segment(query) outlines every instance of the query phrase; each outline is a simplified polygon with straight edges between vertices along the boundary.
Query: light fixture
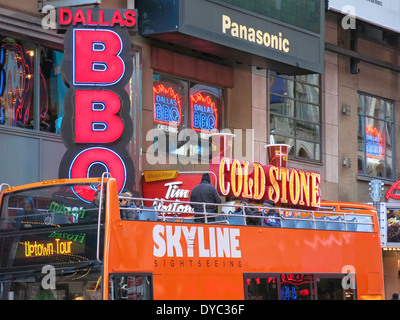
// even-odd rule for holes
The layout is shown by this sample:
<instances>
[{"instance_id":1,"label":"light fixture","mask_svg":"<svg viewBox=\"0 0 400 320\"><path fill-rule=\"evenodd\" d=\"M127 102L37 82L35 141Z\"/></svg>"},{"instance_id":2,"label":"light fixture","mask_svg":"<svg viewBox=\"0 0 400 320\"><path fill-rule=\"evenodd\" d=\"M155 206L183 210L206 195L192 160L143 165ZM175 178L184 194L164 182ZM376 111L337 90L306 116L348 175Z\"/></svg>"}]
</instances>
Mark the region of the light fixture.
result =
<instances>
[{"instance_id":1,"label":"light fixture","mask_svg":"<svg viewBox=\"0 0 400 320\"><path fill-rule=\"evenodd\" d=\"M351 159L348 157L343 157L342 163L344 167L349 168L351 167Z\"/></svg>"},{"instance_id":2,"label":"light fixture","mask_svg":"<svg viewBox=\"0 0 400 320\"><path fill-rule=\"evenodd\" d=\"M347 115L345 116L350 116L350 112L351 108L349 105L343 105L342 108L342 114Z\"/></svg>"}]
</instances>

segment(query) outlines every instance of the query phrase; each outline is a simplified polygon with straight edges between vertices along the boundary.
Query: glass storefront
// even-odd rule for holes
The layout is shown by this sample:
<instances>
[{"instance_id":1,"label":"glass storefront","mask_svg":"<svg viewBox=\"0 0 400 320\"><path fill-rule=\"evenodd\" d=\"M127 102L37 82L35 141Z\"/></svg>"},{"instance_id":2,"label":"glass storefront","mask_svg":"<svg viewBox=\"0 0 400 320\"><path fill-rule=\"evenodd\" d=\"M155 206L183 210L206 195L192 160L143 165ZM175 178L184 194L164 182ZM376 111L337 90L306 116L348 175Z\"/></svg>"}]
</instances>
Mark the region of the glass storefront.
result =
<instances>
[{"instance_id":1,"label":"glass storefront","mask_svg":"<svg viewBox=\"0 0 400 320\"><path fill-rule=\"evenodd\" d=\"M394 142L394 109L393 102L389 100L373 96L363 93L358 93L358 115L359 119L358 134L358 174L376 177L380 177L390 179L394 179L394 154L393 150Z\"/></svg>"},{"instance_id":2,"label":"glass storefront","mask_svg":"<svg viewBox=\"0 0 400 320\"><path fill-rule=\"evenodd\" d=\"M59 133L63 112L63 103L66 92L68 88L62 81L60 69L63 54L62 52L27 41L22 41L15 38L0 35L0 124L8 126L37 130L54 133ZM39 65L39 70L35 70L35 65Z\"/></svg>"},{"instance_id":3,"label":"glass storefront","mask_svg":"<svg viewBox=\"0 0 400 320\"><path fill-rule=\"evenodd\" d=\"M290 145L289 155L301 159L307 159L321 161L321 142L322 138L320 117L321 109L319 80L320 78L318 74L294 76L282 76L270 71L269 80L270 93L269 97L270 105L270 133L271 143L280 143Z\"/></svg>"},{"instance_id":4,"label":"glass storefront","mask_svg":"<svg viewBox=\"0 0 400 320\"><path fill-rule=\"evenodd\" d=\"M153 79L153 119L154 129L158 131L158 135L155 139L155 153L165 153L174 154L195 159L203 159L208 161L210 155L209 148L210 147L209 138L210 134L217 132L222 128L223 122L223 110L224 106L223 93L223 89L177 78L168 75L154 74Z\"/></svg>"}]
</instances>

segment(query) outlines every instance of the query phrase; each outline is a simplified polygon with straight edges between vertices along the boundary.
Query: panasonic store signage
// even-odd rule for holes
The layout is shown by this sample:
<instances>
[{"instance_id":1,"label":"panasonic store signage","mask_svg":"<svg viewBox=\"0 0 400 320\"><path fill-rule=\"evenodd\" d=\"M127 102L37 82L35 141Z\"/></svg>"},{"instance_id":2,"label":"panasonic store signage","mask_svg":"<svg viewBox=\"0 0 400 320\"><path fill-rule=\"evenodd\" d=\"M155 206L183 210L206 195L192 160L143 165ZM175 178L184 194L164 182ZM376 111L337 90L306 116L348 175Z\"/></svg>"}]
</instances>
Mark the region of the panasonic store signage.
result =
<instances>
[{"instance_id":1,"label":"panasonic store signage","mask_svg":"<svg viewBox=\"0 0 400 320\"><path fill-rule=\"evenodd\" d=\"M190 47L199 51L237 60L248 59L252 61L245 61L257 66L257 62L268 60L270 66L274 61L277 66L286 65L290 70L298 69L302 71L322 73L324 68L324 31L324 6L317 2L313 1L314 12L309 12L304 8L304 20L313 15L316 26L310 30L284 22L228 4L224 1L186 0L149 0L141 4L140 13L147 18L141 21L141 34L167 42ZM288 1L287 7L293 4L292 13L298 4L293 1ZM243 56L243 51L250 54ZM297 21L301 18L296 16Z\"/></svg>"}]
</instances>

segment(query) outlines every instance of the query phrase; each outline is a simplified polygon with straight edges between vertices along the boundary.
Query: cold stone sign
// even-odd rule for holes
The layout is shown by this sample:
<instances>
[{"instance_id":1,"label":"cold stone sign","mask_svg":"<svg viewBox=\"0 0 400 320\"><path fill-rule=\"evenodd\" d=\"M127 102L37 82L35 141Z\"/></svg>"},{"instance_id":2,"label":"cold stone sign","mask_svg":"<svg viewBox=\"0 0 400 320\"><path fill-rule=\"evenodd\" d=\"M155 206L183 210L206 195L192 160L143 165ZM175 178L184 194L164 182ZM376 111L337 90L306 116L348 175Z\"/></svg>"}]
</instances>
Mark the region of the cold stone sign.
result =
<instances>
[{"instance_id":1,"label":"cold stone sign","mask_svg":"<svg viewBox=\"0 0 400 320\"><path fill-rule=\"evenodd\" d=\"M135 10L102 9L75 9L61 8L58 12L58 22L59 28L67 28L64 41L64 54L61 67L62 76L69 88L64 101L64 117L62 122L61 131L62 138L67 150L62 159L59 169L59 178L74 178L99 177L104 172L109 172L116 179L119 192L126 186L132 186L134 182L134 168L132 160L125 148L131 139L133 130L132 120L130 116L130 100L125 88L131 77L133 70L132 58L130 54L130 46L129 30L137 31L136 20L137 15Z\"/></svg>"}]
</instances>

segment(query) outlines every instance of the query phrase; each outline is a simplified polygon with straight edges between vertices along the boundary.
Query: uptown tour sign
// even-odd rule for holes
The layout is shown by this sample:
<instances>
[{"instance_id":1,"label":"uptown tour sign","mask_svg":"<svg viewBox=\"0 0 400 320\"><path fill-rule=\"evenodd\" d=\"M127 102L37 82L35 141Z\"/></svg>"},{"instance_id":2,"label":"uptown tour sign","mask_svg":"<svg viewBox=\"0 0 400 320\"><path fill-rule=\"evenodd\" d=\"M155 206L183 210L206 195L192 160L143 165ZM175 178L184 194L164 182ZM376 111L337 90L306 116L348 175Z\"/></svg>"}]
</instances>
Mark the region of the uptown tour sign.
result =
<instances>
[{"instance_id":1,"label":"uptown tour sign","mask_svg":"<svg viewBox=\"0 0 400 320\"><path fill-rule=\"evenodd\" d=\"M67 149L60 163L59 172L59 178L75 178L98 177L104 172L109 172L116 180L119 191L134 184L135 173L134 166L126 147L132 137L133 127L132 120L130 116L130 99L125 87L129 82L133 71L133 64L130 52L131 45L129 35L130 31L137 31L136 19L137 15L136 11L127 9L72 8L59 8L58 13L58 29L66 29L64 41L64 54L61 67L63 79L69 88L64 101L64 116L61 127L61 136Z\"/></svg>"}]
</instances>

